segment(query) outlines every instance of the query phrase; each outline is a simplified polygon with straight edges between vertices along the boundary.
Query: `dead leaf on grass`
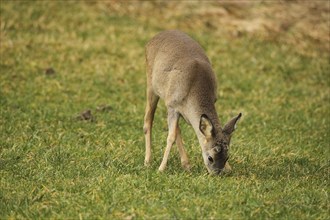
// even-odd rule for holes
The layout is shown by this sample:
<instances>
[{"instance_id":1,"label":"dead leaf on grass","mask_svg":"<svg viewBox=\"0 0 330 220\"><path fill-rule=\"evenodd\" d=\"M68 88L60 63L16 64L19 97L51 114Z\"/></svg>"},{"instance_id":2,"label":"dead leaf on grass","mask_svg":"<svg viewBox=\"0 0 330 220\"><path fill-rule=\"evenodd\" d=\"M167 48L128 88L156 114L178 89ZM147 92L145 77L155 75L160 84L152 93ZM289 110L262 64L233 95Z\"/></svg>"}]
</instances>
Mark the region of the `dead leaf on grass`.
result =
<instances>
[{"instance_id":1,"label":"dead leaf on grass","mask_svg":"<svg viewBox=\"0 0 330 220\"><path fill-rule=\"evenodd\" d=\"M79 116L75 117L79 120L82 120L91 121L91 122L95 121L95 118L92 114L91 110L88 109L84 111L79 114Z\"/></svg>"},{"instance_id":2,"label":"dead leaf on grass","mask_svg":"<svg viewBox=\"0 0 330 220\"><path fill-rule=\"evenodd\" d=\"M51 75L55 75L56 73L56 71L51 67L47 68L45 70L45 75L50 76Z\"/></svg>"}]
</instances>

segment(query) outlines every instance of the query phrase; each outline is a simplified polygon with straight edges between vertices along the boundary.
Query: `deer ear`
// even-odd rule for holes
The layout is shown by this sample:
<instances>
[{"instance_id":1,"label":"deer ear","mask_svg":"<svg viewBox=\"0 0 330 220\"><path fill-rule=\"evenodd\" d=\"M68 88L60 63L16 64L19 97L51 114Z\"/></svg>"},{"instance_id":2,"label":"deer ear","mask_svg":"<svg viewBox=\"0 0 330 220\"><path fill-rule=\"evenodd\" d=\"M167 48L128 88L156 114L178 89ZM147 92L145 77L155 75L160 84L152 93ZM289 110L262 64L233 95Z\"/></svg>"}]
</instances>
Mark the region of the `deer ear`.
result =
<instances>
[{"instance_id":1,"label":"deer ear","mask_svg":"<svg viewBox=\"0 0 330 220\"><path fill-rule=\"evenodd\" d=\"M223 129L223 133L229 135L236 129L236 124L241 117L242 115L242 113L239 113L236 117L232 118L224 127Z\"/></svg>"},{"instance_id":2,"label":"deer ear","mask_svg":"<svg viewBox=\"0 0 330 220\"><path fill-rule=\"evenodd\" d=\"M208 139L212 137L214 132L212 123L211 122L208 117L204 114L202 115L201 115L199 127L200 130L207 140Z\"/></svg>"}]
</instances>

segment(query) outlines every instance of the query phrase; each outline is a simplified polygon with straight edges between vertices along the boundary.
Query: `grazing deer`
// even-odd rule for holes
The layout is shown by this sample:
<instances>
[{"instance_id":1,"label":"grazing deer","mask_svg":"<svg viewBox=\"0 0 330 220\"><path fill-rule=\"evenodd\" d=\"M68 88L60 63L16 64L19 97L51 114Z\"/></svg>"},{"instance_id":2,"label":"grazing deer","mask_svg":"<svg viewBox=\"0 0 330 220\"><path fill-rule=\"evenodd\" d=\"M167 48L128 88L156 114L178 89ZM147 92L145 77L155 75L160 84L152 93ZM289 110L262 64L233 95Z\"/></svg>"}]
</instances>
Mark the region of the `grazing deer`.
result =
<instances>
[{"instance_id":1,"label":"grazing deer","mask_svg":"<svg viewBox=\"0 0 330 220\"><path fill-rule=\"evenodd\" d=\"M232 119L222 128L215 107L217 89L216 78L209 60L201 46L195 41L187 35L179 31L174 30L166 31L160 33L150 40L146 46L147 91L147 100L144 121L145 145L146 143L145 165L149 165L151 158L151 138L152 126L155 112L159 98L164 99L168 112L168 131L167 144L159 171L164 171L172 145L176 142L179 152L183 168L188 170L190 167L187 155L183 145L178 121L181 115L192 126L198 138L201 147L204 162L209 173L214 174L220 174L222 170L229 170L231 169L228 163L228 151L231 135L235 128L235 125L241 116L241 113Z\"/></svg>"}]
</instances>

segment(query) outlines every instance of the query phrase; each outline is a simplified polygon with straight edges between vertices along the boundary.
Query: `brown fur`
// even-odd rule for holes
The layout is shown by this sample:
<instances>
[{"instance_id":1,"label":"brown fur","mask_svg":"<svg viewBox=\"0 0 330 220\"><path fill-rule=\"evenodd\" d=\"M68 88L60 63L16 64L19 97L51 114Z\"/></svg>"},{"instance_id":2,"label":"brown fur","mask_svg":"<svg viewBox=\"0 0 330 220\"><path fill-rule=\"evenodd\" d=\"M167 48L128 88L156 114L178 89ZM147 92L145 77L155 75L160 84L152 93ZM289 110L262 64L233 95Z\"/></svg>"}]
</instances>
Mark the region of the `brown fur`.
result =
<instances>
[{"instance_id":1,"label":"brown fur","mask_svg":"<svg viewBox=\"0 0 330 220\"><path fill-rule=\"evenodd\" d=\"M182 164L186 170L190 168L187 155L183 147L178 122L180 115L184 117L186 121L192 125L201 145L205 164L210 173L219 173L225 165L227 157L227 150L226 146L220 146L219 150L223 149L221 155L226 159L222 158L210 164L207 157L217 158L219 153L213 149L218 142L229 139L228 135L223 133L214 104L216 100L217 87L215 75L213 71L209 60L200 45L187 35L179 31L174 30L162 32L150 40L146 46L147 87L147 101L144 125L144 129L146 141L146 151L145 164L148 165L151 158L151 136L152 124L155 111L159 98L163 99L168 109L168 120L169 132L167 140L167 145L162 163L159 169L161 172L165 169L171 147L175 141L178 146ZM207 134L202 129L213 130L213 134ZM227 126L234 126L240 115L233 125ZM202 121L202 115L205 116Z\"/></svg>"}]
</instances>

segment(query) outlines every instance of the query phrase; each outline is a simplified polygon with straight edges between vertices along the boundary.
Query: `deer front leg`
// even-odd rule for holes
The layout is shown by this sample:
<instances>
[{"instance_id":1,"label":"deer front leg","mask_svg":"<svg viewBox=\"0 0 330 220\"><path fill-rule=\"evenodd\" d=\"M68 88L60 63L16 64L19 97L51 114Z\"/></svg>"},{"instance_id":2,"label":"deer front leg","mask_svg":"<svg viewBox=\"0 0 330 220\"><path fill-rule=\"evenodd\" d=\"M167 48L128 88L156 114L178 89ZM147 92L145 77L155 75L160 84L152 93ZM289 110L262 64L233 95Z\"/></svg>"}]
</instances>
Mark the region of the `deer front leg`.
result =
<instances>
[{"instance_id":1,"label":"deer front leg","mask_svg":"<svg viewBox=\"0 0 330 220\"><path fill-rule=\"evenodd\" d=\"M175 141L177 137L177 134L178 120L180 116L174 109L170 108L168 108L168 125L169 131L168 129L167 145L165 150L163 159L161 164L159 168L160 173L161 172L165 170L167 162L171 148Z\"/></svg>"},{"instance_id":2,"label":"deer front leg","mask_svg":"<svg viewBox=\"0 0 330 220\"><path fill-rule=\"evenodd\" d=\"M189 171L191 167L189 163L189 160L186 152L184 148L182 139L181 132L179 127L179 123L177 123L177 133L176 144L178 148L180 156L182 166L185 170Z\"/></svg>"}]
</instances>

